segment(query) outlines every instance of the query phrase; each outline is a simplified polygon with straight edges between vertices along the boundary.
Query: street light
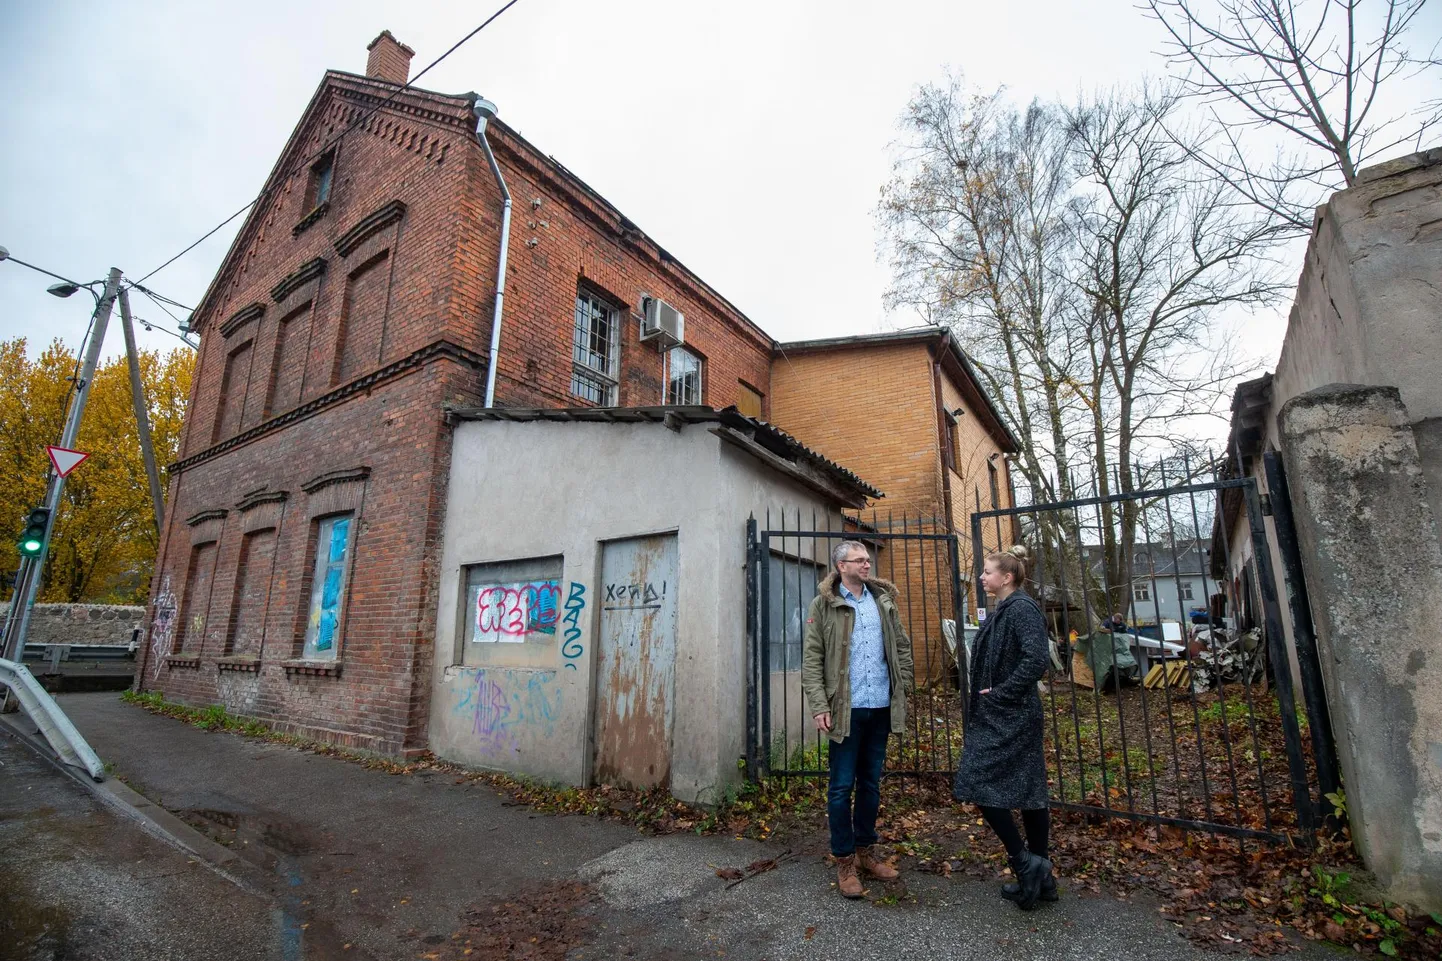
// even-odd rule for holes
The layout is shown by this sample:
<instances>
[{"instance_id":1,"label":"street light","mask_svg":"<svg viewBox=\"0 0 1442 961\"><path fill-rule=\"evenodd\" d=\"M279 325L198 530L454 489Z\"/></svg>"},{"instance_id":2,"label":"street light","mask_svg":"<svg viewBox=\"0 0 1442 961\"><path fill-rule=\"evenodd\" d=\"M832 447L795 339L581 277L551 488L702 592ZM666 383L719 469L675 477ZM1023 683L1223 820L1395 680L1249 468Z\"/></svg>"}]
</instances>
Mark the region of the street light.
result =
<instances>
[{"instance_id":1,"label":"street light","mask_svg":"<svg viewBox=\"0 0 1442 961\"><path fill-rule=\"evenodd\" d=\"M80 285L70 282L64 282L51 285L47 288L47 292L59 298L67 298L80 289Z\"/></svg>"}]
</instances>

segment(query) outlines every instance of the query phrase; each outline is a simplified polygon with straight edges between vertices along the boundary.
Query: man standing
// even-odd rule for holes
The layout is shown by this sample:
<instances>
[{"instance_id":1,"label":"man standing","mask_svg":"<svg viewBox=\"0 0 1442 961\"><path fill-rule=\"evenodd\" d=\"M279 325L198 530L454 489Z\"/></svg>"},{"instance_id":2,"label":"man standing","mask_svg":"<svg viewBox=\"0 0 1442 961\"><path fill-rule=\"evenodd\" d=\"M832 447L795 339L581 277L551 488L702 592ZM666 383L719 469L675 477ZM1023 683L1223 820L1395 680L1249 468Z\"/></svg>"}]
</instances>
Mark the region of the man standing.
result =
<instances>
[{"instance_id":1,"label":"man standing","mask_svg":"<svg viewBox=\"0 0 1442 961\"><path fill-rule=\"evenodd\" d=\"M802 678L804 693L818 729L830 735L828 809L832 853L837 863L839 893L849 898L860 898L863 891L857 868L877 878L890 881L898 876L896 869L873 855L880 798L879 787L889 733L904 733L906 720L906 694L914 682L911 643L901 624L893 583L870 577L872 562L865 544L845 540L831 552L835 569L818 586L818 595L810 604L804 639Z\"/></svg>"}]
</instances>

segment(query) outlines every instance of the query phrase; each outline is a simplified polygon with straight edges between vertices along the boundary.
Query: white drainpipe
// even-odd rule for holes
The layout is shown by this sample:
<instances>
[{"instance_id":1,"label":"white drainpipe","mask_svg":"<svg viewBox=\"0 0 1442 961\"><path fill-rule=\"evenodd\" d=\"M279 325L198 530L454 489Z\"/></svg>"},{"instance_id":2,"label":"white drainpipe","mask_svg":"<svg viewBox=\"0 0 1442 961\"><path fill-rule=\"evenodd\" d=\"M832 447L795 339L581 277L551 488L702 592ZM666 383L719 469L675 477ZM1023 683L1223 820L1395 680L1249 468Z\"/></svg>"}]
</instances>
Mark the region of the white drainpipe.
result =
<instances>
[{"instance_id":1,"label":"white drainpipe","mask_svg":"<svg viewBox=\"0 0 1442 961\"><path fill-rule=\"evenodd\" d=\"M494 305L484 406L490 409L494 404L496 373L502 325L504 292L507 270L508 249L512 206L512 198L485 134L488 121L496 115L496 105L483 98L478 98L473 105L477 126L476 133L503 196L503 206L497 274L497 287Z\"/></svg>"}]
</instances>

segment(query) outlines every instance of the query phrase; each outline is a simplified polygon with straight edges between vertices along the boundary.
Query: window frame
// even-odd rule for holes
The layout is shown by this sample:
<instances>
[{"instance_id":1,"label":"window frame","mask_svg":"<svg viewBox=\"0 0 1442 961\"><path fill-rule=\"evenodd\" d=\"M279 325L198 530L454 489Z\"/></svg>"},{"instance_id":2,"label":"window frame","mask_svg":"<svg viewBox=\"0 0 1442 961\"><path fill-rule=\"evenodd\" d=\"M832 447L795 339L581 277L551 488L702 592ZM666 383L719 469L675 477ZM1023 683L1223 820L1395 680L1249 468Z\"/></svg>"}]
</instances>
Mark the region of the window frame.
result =
<instances>
[{"instance_id":1,"label":"window frame","mask_svg":"<svg viewBox=\"0 0 1442 961\"><path fill-rule=\"evenodd\" d=\"M577 289L573 314L572 341L572 361L571 396L598 407L615 407L618 403L621 310L605 298L584 286ZM594 310L588 311L585 318L587 326L582 326L582 311L583 301L604 312L609 329L605 341L607 353L605 371L599 368L588 359L595 354L593 347L596 341L591 325L595 317ZM600 399L594 399L581 391L587 387L599 390Z\"/></svg>"},{"instance_id":2,"label":"window frame","mask_svg":"<svg viewBox=\"0 0 1442 961\"><path fill-rule=\"evenodd\" d=\"M311 165L308 187L308 211L312 211L328 203L334 188L334 182L336 162L336 150L331 150Z\"/></svg>"},{"instance_id":3,"label":"window frame","mask_svg":"<svg viewBox=\"0 0 1442 961\"><path fill-rule=\"evenodd\" d=\"M958 418L948 411L943 411L944 417L944 435L942 439L942 453L943 465L948 469L954 472L959 472L958 428L959 424Z\"/></svg>"},{"instance_id":4,"label":"window frame","mask_svg":"<svg viewBox=\"0 0 1442 961\"><path fill-rule=\"evenodd\" d=\"M704 403L705 376L705 359L698 353L683 345L676 345L668 350L665 355L666 370L664 403L668 405L685 406L696 406ZM672 388L678 383L683 383L688 372L683 372L681 382L675 377L675 361L678 353L695 362L695 399L676 398Z\"/></svg>"},{"instance_id":5,"label":"window frame","mask_svg":"<svg viewBox=\"0 0 1442 961\"><path fill-rule=\"evenodd\" d=\"M1145 583L1134 583L1132 590L1134 601L1146 602L1150 602L1152 599L1149 585Z\"/></svg>"},{"instance_id":6,"label":"window frame","mask_svg":"<svg viewBox=\"0 0 1442 961\"><path fill-rule=\"evenodd\" d=\"M306 661L338 661L347 621L349 592L358 527L356 511L343 511L312 518L311 554L308 558L308 571L298 657ZM320 624L318 604L322 604L331 568L336 562L328 556L333 545L335 525L343 520L347 522L343 556L339 562L341 572L335 607L335 620L330 644L324 649L314 645L319 639Z\"/></svg>"}]
</instances>

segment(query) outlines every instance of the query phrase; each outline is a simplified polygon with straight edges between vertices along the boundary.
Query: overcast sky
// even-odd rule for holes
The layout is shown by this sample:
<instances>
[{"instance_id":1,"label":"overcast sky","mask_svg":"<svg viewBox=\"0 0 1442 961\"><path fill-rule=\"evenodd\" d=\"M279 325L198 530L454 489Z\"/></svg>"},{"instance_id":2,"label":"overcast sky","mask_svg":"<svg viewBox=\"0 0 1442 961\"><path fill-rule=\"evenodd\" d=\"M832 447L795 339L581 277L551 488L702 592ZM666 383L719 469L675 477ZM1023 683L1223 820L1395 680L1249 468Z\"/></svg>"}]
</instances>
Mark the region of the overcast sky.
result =
<instances>
[{"instance_id":1,"label":"overcast sky","mask_svg":"<svg viewBox=\"0 0 1442 961\"><path fill-rule=\"evenodd\" d=\"M1158 27L1126 0L992 4L902 0L885 3L523 0L419 82L446 93L474 90L497 102L502 118L568 167L775 337L787 340L912 326L919 318L884 314L887 269L877 256L874 204L889 171L898 118L915 87L957 68L976 86L1008 86L1018 99L1061 97L1163 72ZM414 74L500 5L412 2L77 2L7 3L0 12L0 130L0 241L14 256L85 282L114 266L139 279L254 197L327 67L364 72L367 43L385 28L416 50ZM62 302L44 293L50 280L13 264L0 264L0 337L27 336L35 346L58 336L77 346L90 308L83 294ZM239 220L146 284L185 305L198 302L240 224ZM1286 308L1247 321L1245 343L1270 363L1281 343ZM136 314L174 326L155 305L139 297ZM1419 32L1442 36L1435 2ZM175 347L175 339L143 333L145 347ZM114 329L106 353L123 349Z\"/></svg>"}]
</instances>

